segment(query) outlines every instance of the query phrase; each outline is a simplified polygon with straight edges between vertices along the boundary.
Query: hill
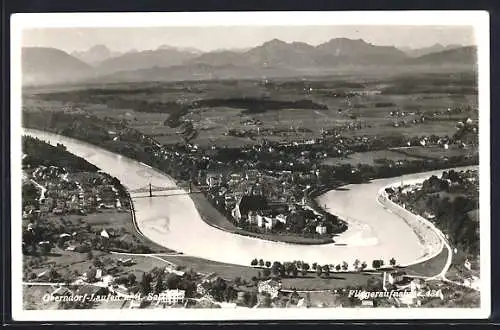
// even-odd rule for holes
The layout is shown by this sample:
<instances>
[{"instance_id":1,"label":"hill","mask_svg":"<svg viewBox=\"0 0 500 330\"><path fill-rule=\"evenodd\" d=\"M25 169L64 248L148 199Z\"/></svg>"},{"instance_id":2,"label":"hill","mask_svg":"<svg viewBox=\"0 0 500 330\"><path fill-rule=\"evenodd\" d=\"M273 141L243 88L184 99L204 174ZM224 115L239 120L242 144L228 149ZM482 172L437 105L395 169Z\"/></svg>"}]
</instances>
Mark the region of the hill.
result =
<instances>
[{"instance_id":1,"label":"hill","mask_svg":"<svg viewBox=\"0 0 500 330\"><path fill-rule=\"evenodd\" d=\"M116 72L112 74L97 78L99 82L133 82L156 81L172 81L195 80L232 79L251 79L260 78L264 76L269 77L298 76L298 72L282 68L257 68L250 66L234 65L230 64L222 65L211 65L200 63L194 64L166 67L156 67L144 69Z\"/></svg>"},{"instance_id":2,"label":"hill","mask_svg":"<svg viewBox=\"0 0 500 330\"><path fill-rule=\"evenodd\" d=\"M164 44L155 50L128 52L119 56L105 59L95 68L64 52L53 48L28 48L23 53L23 63L25 70L23 77L24 83L47 83L74 82L85 80L92 82L98 80L104 82L195 80L216 79L253 79L291 77L302 77L322 75L332 75L355 71L357 72L407 70L432 72L436 70L464 69L473 68L476 61L476 47L461 47L428 54L413 58L393 46L379 46L368 43L361 39L355 40L344 38L335 38L325 43L315 46L300 42L286 42L274 39L247 50L222 50L200 54L196 49L188 48L181 49ZM94 46L85 55L77 54L82 58L97 60L113 54L104 46ZM431 49L438 49L445 46L435 45Z\"/></svg>"},{"instance_id":3,"label":"hill","mask_svg":"<svg viewBox=\"0 0 500 330\"><path fill-rule=\"evenodd\" d=\"M49 84L79 81L93 77L94 73L91 66L61 50L53 48L39 47L24 47L22 50L22 61L21 59L23 85Z\"/></svg>"},{"instance_id":4,"label":"hill","mask_svg":"<svg viewBox=\"0 0 500 330\"><path fill-rule=\"evenodd\" d=\"M441 52L447 50L455 49L458 48L463 47L463 46L455 44L447 45L445 46L441 44L437 43L431 46L413 49L414 48L404 47L400 48L404 53L411 57L418 57L423 56L429 54Z\"/></svg>"},{"instance_id":5,"label":"hill","mask_svg":"<svg viewBox=\"0 0 500 330\"><path fill-rule=\"evenodd\" d=\"M103 61L113 57L117 57L123 54L121 53L112 51L104 45L96 45L85 51L75 51L71 53L71 55L90 65L95 66L99 65Z\"/></svg>"},{"instance_id":6,"label":"hill","mask_svg":"<svg viewBox=\"0 0 500 330\"><path fill-rule=\"evenodd\" d=\"M97 69L100 74L108 74L121 71L127 71L152 68L155 67L166 67L184 64L198 55L190 51L184 51L173 48L161 48L154 50L149 50L137 52L130 52L114 58L110 58L102 62Z\"/></svg>"},{"instance_id":7,"label":"hill","mask_svg":"<svg viewBox=\"0 0 500 330\"><path fill-rule=\"evenodd\" d=\"M174 80L246 78L279 77L304 76L331 72L348 67L353 67L391 65L404 62L408 58L403 52L393 47L372 45L362 40L354 40L342 38L332 40L316 47L302 42L295 42L289 43L276 39L271 40L251 49L244 51L221 50L202 54L197 56L192 53L188 55L184 52L169 47L162 50L174 52L157 59L144 61L144 65L136 66L128 64L121 70L107 64L121 60L124 56L106 61L100 67L108 66L104 72L111 73L103 78L107 81L123 81ZM156 55L160 50L152 52ZM189 61L185 59L192 57Z\"/></svg>"},{"instance_id":8,"label":"hill","mask_svg":"<svg viewBox=\"0 0 500 330\"><path fill-rule=\"evenodd\" d=\"M194 63L202 63L212 65L221 65L225 64L264 67L283 67L292 69L303 70L310 68L319 68L323 67L327 68L340 65L363 65L368 64L372 65L391 64L404 61L407 57L403 52L393 47L372 45L362 40L353 40L345 38L337 38L315 47L311 45L301 42L295 42L289 43L276 39L266 42L259 46L255 47L243 52L231 51L222 51L207 53L200 56L193 60Z\"/></svg>"},{"instance_id":9,"label":"hill","mask_svg":"<svg viewBox=\"0 0 500 330\"><path fill-rule=\"evenodd\" d=\"M452 64L468 65L472 66L476 65L477 61L477 47L473 46L467 46L463 47L425 55L409 60L408 63L413 64L441 65Z\"/></svg>"},{"instance_id":10,"label":"hill","mask_svg":"<svg viewBox=\"0 0 500 330\"><path fill-rule=\"evenodd\" d=\"M337 38L329 41L316 47L319 52L317 62L324 66L337 65L372 65L395 64L404 62L407 58L406 54L400 50L392 46L379 46L368 43L361 39L355 40L344 38Z\"/></svg>"}]
</instances>

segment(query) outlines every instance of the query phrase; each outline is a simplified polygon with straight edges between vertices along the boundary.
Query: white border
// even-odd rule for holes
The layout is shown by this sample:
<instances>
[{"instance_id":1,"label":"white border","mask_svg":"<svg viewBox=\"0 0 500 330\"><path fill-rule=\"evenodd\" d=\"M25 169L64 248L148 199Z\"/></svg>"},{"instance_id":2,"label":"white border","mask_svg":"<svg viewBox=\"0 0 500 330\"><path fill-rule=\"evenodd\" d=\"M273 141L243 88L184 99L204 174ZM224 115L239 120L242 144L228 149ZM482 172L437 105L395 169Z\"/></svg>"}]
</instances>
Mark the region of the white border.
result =
<instances>
[{"instance_id":1,"label":"white border","mask_svg":"<svg viewBox=\"0 0 500 330\"><path fill-rule=\"evenodd\" d=\"M21 37L23 29L47 27L125 27L192 26L195 21L197 26L273 26L364 25L429 25L452 26L469 25L474 27L478 49L480 129L480 195L481 307L476 309L421 308L409 309L380 308L368 309L329 308L293 309L204 309L136 310L126 313L122 310L87 310L83 313L78 310L44 310L30 311L22 309L22 276L21 227L15 219L11 219L12 279L12 318L17 321L156 321L164 320L195 321L228 320L279 320L294 319L298 320L401 319L462 319L487 318L491 312L490 249L490 165L489 42L489 14L485 11L372 11L368 12L232 12L176 13L33 13L15 14L11 16L11 178L12 214L21 214L21 197L21 184L16 181L22 177L21 166L21 64Z\"/></svg>"}]
</instances>

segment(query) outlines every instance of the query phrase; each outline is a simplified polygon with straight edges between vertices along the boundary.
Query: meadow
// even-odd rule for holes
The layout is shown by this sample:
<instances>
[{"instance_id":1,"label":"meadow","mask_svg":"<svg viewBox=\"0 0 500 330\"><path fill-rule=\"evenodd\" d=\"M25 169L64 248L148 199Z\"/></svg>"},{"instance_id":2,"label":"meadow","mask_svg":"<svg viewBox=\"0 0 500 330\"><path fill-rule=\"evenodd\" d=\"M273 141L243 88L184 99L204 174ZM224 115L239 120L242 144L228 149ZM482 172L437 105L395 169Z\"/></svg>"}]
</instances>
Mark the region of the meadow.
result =
<instances>
[{"instance_id":1,"label":"meadow","mask_svg":"<svg viewBox=\"0 0 500 330\"><path fill-rule=\"evenodd\" d=\"M28 110L47 109L54 111L84 111L100 117L118 119L148 135L153 135L160 143L169 144L182 142L180 123L188 121L192 123L198 135L191 141L202 146L215 145L239 146L258 143L262 139L281 141L319 137L323 131L331 129L343 129L342 134L348 136L378 136L396 133L407 136L440 135L452 135L456 130L456 122L467 117L477 120L477 92L475 76L471 73L448 74L407 74L399 76L362 77L361 75L312 78L308 80L251 80L127 83L89 86L75 86L73 90L37 89L25 90L23 107ZM420 117L438 112L437 120L419 122ZM453 115L445 113L447 109L462 109ZM228 134L230 130L241 132L238 137Z\"/></svg>"}]
</instances>

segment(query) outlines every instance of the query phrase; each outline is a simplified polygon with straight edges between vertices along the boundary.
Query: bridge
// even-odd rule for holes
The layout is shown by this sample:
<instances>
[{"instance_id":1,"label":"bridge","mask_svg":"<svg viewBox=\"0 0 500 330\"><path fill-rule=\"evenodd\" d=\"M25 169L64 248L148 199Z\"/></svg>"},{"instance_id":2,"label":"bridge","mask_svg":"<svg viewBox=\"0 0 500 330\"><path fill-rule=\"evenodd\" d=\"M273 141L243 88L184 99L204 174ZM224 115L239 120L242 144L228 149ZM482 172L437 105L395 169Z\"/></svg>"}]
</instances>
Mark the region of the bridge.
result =
<instances>
[{"instance_id":1,"label":"bridge","mask_svg":"<svg viewBox=\"0 0 500 330\"><path fill-rule=\"evenodd\" d=\"M190 194L194 192L192 188L192 184L190 182L187 192L182 188L178 187L166 186L156 186L149 183L148 185L141 187L135 189L129 190L131 197L138 198L161 196L165 196L186 194Z\"/></svg>"}]
</instances>

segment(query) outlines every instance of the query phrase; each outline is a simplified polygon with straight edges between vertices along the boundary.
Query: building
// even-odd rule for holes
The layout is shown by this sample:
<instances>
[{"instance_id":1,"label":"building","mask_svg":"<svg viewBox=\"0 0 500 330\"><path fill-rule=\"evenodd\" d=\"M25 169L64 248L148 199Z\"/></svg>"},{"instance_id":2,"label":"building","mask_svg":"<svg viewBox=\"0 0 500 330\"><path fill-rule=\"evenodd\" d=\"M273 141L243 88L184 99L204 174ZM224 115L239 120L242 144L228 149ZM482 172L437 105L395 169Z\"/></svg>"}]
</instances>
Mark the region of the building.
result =
<instances>
[{"instance_id":1,"label":"building","mask_svg":"<svg viewBox=\"0 0 500 330\"><path fill-rule=\"evenodd\" d=\"M248 180L253 181L257 180L260 176L260 174L258 170L247 170L245 173L245 179Z\"/></svg>"},{"instance_id":2,"label":"building","mask_svg":"<svg viewBox=\"0 0 500 330\"><path fill-rule=\"evenodd\" d=\"M209 282L205 282L205 281L197 284L196 292L200 295L203 296L208 293L208 291L210 287L211 286Z\"/></svg>"},{"instance_id":3,"label":"building","mask_svg":"<svg viewBox=\"0 0 500 330\"><path fill-rule=\"evenodd\" d=\"M327 230L326 226L322 225L317 225L315 229L316 233L317 233L321 235L326 234Z\"/></svg>"},{"instance_id":4,"label":"building","mask_svg":"<svg viewBox=\"0 0 500 330\"><path fill-rule=\"evenodd\" d=\"M389 285L394 285L400 283L404 281L406 277L406 273L402 271L396 271L392 272L384 272L383 277L383 288L385 289Z\"/></svg>"},{"instance_id":5,"label":"building","mask_svg":"<svg viewBox=\"0 0 500 330\"><path fill-rule=\"evenodd\" d=\"M124 259L120 258L119 258L117 262L117 265L126 266L131 266L135 264L135 261L131 258Z\"/></svg>"},{"instance_id":6,"label":"building","mask_svg":"<svg viewBox=\"0 0 500 330\"><path fill-rule=\"evenodd\" d=\"M276 217L276 220L284 224L286 224L287 221L285 220L287 220L286 215L282 214L278 214Z\"/></svg>"},{"instance_id":7,"label":"building","mask_svg":"<svg viewBox=\"0 0 500 330\"><path fill-rule=\"evenodd\" d=\"M242 220L246 220L249 211L261 211L267 209L267 201L265 197L261 195L243 195L237 202L231 213L234 219L236 219L238 222Z\"/></svg>"},{"instance_id":8,"label":"building","mask_svg":"<svg viewBox=\"0 0 500 330\"><path fill-rule=\"evenodd\" d=\"M211 188L220 184L220 177L218 174L214 173L210 173L206 175L206 184Z\"/></svg>"},{"instance_id":9,"label":"building","mask_svg":"<svg viewBox=\"0 0 500 330\"><path fill-rule=\"evenodd\" d=\"M261 294L266 293L264 294L268 294L273 298L277 297L281 288L281 283L275 280L271 279L264 281L260 281L258 284L258 292Z\"/></svg>"},{"instance_id":10,"label":"building","mask_svg":"<svg viewBox=\"0 0 500 330\"><path fill-rule=\"evenodd\" d=\"M256 217L257 219L257 226L262 228L271 229L274 227L278 220L275 218L271 216L269 212L259 212Z\"/></svg>"},{"instance_id":11,"label":"building","mask_svg":"<svg viewBox=\"0 0 500 330\"><path fill-rule=\"evenodd\" d=\"M63 286L60 286L51 293L51 296L56 297L69 296L73 296L74 294L74 292L68 288Z\"/></svg>"},{"instance_id":12,"label":"building","mask_svg":"<svg viewBox=\"0 0 500 330\"><path fill-rule=\"evenodd\" d=\"M374 303L373 300L362 300L361 303L361 307L370 308L374 307Z\"/></svg>"},{"instance_id":13,"label":"building","mask_svg":"<svg viewBox=\"0 0 500 330\"><path fill-rule=\"evenodd\" d=\"M257 224L258 222L257 216L258 217L257 213L253 211L249 211L248 214L247 219L248 223L253 224Z\"/></svg>"},{"instance_id":14,"label":"building","mask_svg":"<svg viewBox=\"0 0 500 330\"><path fill-rule=\"evenodd\" d=\"M185 290L173 289L175 290L166 290L160 293L159 292L157 304L161 304L161 303L169 305L182 304L185 300Z\"/></svg>"}]
</instances>

